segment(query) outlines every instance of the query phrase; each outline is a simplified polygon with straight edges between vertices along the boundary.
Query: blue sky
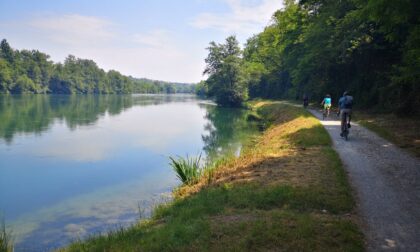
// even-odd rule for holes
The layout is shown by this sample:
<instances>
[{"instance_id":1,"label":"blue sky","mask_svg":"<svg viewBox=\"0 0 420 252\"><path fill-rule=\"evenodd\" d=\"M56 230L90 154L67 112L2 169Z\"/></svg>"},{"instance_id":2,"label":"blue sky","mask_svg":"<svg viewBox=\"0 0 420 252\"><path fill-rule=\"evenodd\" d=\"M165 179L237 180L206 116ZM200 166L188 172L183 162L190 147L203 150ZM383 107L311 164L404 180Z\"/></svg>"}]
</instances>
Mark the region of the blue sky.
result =
<instances>
[{"instance_id":1,"label":"blue sky","mask_svg":"<svg viewBox=\"0 0 420 252\"><path fill-rule=\"evenodd\" d=\"M67 55L72 54L80 58L92 59L104 70L115 69L126 75L170 81L187 82L197 82L203 79L204 59L207 54L206 48L210 41L222 42L229 35L236 35L241 43L245 43L247 38L261 31L270 21L272 14L283 5L281 0L135 0L128 1L92 0L45 0L41 1L25 0L0 0L0 39L6 38L14 49L37 49L50 55L53 62L63 61Z\"/></svg>"}]
</instances>

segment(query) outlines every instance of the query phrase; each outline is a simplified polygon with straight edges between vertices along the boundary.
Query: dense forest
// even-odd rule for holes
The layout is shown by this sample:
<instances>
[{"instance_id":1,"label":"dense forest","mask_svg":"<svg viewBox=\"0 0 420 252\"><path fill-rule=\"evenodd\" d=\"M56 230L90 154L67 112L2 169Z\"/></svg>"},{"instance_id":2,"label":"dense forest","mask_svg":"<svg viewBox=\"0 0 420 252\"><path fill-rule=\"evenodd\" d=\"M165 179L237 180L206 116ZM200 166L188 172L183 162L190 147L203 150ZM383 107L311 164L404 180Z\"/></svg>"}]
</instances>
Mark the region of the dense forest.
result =
<instances>
[{"instance_id":1,"label":"dense forest","mask_svg":"<svg viewBox=\"0 0 420 252\"><path fill-rule=\"evenodd\" d=\"M55 63L49 60L49 55L35 50L14 50L4 38L0 45L0 93L10 93L14 94L29 93L79 94L117 94L140 93L189 93L194 92L194 86L189 84L164 82L146 79L139 79L123 75L117 71L111 70L107 72L97 66L95 62L91 60L77 58L70 54L63 63Z\"/></svg>"},{"instance_id":2,"label":"dense forest","mask_svg":"<svg viewBox=\"0 0 420 252\"><path fill-rule=\"evenodd\" d=\"M321 101L323 96L329 92L335 101L346 89L355 97L356 105L361 108L395 112L406 115L420 115L420 0L302 0L298 1L286 0L284 8L275 12L269 25L260 33L250 37L242 50L234 36L228 37L223 45L212 42L208 48L209 53L206 62L207 66L204 72L208 77L206 81L198 84L196 88L197 93L215 97L218 104L234 106L251 97L301 99L304 94L308 94L312 101Z\"/></svg>"}]
</instances>

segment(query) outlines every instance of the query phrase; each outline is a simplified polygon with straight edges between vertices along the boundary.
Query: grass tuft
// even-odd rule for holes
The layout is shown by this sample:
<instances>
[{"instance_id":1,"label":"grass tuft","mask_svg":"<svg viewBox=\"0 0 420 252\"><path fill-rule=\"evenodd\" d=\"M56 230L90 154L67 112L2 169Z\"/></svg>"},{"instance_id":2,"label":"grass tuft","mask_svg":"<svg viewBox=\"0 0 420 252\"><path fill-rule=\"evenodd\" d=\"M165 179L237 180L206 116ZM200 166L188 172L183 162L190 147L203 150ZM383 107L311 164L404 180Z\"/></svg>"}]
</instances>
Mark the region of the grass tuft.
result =
<instances>
[{"instance_id":1,"label":"grass tuft","mask_svg":"<svg viewBox=\"0 0 420 252\"><path fill-rule=\"evenodd\" d=\"M11 235L6 229L5 223L4 219L3 219L0 224L0 252L10 252L14 251L13 243Z\"/></svg>"},{"instance_id":2,"label":"grass tuft","mask_svg":"<svg viewBox=\"0 0 420 252\"><path fill-rule=\"evenodd\" d=\"M176 173L178 178L180 179L183 184L188 185L192 185L197 183L202 175L205 173L203 172L205 168L201 166L201 153L199 156L195 157L176 157L178 158L169 157L171 162L170 163L171 166Z\"/></svg>"}]
</instances>

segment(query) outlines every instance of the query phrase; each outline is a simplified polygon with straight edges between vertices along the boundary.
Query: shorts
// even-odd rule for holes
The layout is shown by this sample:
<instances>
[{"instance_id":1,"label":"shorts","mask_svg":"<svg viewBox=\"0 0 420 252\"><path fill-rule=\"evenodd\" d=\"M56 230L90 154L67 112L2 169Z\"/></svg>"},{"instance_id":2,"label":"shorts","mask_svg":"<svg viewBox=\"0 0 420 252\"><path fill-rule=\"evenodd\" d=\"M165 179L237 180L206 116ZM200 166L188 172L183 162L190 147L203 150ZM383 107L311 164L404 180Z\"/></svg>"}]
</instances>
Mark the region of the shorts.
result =
<instances>
[{"instance_id":1,"label":"shorts","mask_svg":"<svg viewBox=\"0 0 420 252\"><path fill-rule=\"evenodd\" d=\"M331 108L331 104L324 104L324 109L330 109Z\"/></svg>"}]
</instances>

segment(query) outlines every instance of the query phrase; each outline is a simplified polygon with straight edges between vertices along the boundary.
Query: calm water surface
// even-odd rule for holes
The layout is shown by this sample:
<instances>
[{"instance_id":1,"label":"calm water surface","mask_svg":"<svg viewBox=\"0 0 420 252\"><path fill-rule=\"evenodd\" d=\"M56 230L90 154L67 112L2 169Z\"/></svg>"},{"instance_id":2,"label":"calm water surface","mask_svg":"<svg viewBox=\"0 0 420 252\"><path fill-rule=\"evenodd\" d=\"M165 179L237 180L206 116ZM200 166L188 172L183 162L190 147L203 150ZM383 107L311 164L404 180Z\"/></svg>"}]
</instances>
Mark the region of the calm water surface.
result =
<instances>
[{"instance_id":1,"label":"calm water surface","mask_svg":"<svg viewBox=\"0 0 420 252\"><path fill-rule=\"evenodd\" d=\"M13 232L17 251L42 251L62 246L77 238L134 223L139 217L139 212L148 213L152 205L165 199L173 187L179 183L168 164L168 156L196 155L201 153L212 160L223 155L238 153L243 143L257 132L256 126L246 121L246 112L238 109L223 109L191 96L136 95L128 96L80 96L28 95L24 96L0 96L0 211Z\"/></svg>"}]
</instances>

